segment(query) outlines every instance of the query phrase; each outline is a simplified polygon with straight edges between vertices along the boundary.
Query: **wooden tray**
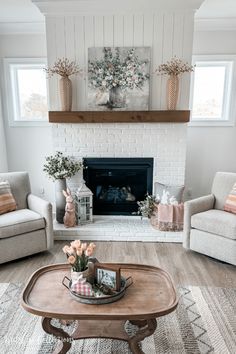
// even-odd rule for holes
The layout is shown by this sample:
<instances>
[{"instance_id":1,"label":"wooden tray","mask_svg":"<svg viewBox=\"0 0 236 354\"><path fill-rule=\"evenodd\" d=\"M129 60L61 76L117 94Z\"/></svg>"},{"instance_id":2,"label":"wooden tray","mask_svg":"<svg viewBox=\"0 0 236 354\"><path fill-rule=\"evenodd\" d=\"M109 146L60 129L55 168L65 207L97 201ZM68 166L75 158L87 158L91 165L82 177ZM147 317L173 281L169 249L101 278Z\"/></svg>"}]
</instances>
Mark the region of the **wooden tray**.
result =
<instances>
[{"instance_id":1,"label":"wooden tray","mask_svg":"<svg viewBox=\"0 0 236 354\"><path fill-rule=\"evenodd\" d=\"M87 304L97 305L102 304L106 304L111 303L117 301L122 298L125 294L126 289L133 284L132 277L128 277L126 280L124 277L121 277L121 286L120 291L115 294L111 295L107 295L102 297L94 297L84 296L79 294L75 292L71 289L72 282L73 281L66 276L62 279L62 284L69 290L72 297L76 300L82 303ZM67 286L65 283L66 279L69 282Z\"/></svg>"}]
</instances>

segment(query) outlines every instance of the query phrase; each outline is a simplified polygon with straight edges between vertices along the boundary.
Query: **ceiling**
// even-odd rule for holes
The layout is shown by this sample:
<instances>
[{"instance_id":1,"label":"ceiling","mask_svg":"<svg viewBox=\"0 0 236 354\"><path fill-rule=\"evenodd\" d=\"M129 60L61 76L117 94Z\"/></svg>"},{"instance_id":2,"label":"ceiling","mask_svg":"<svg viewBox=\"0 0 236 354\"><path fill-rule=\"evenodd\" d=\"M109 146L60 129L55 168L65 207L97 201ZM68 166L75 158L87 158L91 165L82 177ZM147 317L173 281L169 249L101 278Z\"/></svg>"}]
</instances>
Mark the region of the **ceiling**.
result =
<instances>
[{"instance_id":1,"label":"ceiling","mask_svg":"<svg viewBox=\"0 0 236 354\"><path fill-rule=\"evenodd\" d=\"M7 23L18 22L16 23L25 22L44 22L44 16L40 12L36 6L29 0L0 0L0 23ZM196 18L236 18L236 0L205 0L204 2L196 14Z\"/></svg>"},{"instance_id":2,"label":"ceiling","mask_svg":"<svg viewBox=\"0 0 236 354\"><path fill-rule=\"evenodd\" d=\"M196 13L196 17L199 18L236 18L236 0L205 0L204 2Z\"/></svg>"},{"instance_id":3,"label":"ceiling","mask_svg":"<svg viewBox=\"0 0 236 354\"><path fill-rule=\"evenodd\" d=\"M32 0L0 0L0 22L6 22L10 23L15 22L40 22L44 21L44 17L39 10L31 1Z\"/></svg>"}]
</instances>

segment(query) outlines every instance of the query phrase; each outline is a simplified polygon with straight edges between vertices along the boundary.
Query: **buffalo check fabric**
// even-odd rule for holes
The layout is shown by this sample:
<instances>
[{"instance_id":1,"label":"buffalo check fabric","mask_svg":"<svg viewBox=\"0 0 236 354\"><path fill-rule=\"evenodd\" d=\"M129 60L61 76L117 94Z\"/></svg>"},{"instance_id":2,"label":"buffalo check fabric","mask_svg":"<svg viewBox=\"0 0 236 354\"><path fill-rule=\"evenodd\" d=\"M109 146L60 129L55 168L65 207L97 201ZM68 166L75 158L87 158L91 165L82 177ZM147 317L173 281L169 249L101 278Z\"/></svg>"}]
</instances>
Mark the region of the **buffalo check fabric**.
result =
<instances>
[{"instance_id":1,"label":"buffalo check fabric","mask_svg":"<svg viewBox=\"0 0 236 354\"><path fill-rule=\"evenodd\" d=\"M87 296L93 296L93 292L91 284L90 284L84 280L86 279L82 279L72 285L71 290L75 292L80 295Z\"/></svg>"},{"instance_id":2,"label":"buffalo check fabric","mask_svg":"<svg viewBox=\"0 0 236 354\"><path fill-rule=\"evenodd\" d=\"M225 202L224 209L226 211L236 214L236 183L235 183L231 191L227 197Z\"/></svg>"},{"instance_id":3,"label":"buffalo check fabric","mask_svg":"<svg viewBox=\"0 0 236 354\"><path fill-rule=\"evenodd\" d=\"M4 182L0 182L0 214L3 214L12 211L16 210L16 202L11 192L11 190L10 185L8 181L2 181Z\"/></svg>"}]
</instances>

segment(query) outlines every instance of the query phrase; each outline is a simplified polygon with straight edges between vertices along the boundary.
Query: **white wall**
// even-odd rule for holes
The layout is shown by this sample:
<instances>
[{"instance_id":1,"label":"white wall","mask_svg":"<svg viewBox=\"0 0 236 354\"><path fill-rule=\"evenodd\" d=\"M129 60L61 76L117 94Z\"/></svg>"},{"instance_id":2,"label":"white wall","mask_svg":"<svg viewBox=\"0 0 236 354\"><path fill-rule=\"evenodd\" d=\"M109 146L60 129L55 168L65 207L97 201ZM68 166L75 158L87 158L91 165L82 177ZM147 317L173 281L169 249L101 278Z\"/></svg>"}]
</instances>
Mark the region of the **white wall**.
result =
<instances>
[{"instance_id":1,"label":"white wall","mask_svg":"<svg viewBox=\"0 0 236 354\"><path fill-rule=\"evenodd\" d=\"M29 172L31 181L32 191L39 196L42 187L45 192L42 196L52 201L54 199L53 195L54 191L53 184L47 179L42 170L45 156L51 153L52 149L51 128L49 124L47 127L9 127L7 112L4 98L6 94L3 89L3 117L5 126L6 138L6 143L8 159L8 165L9 171L20 171L24 170ZM7 57L46 57L46 41L44 35L2 35L0 38L0 55L1 59Z\"/></svg>"},{"instance_id":2,"label":"white wall","mask_svg":"<svg viewBox=\"0 0 236 354\"><path fill-rule=\"evenodd\" d=\"M2 112L1 95L1 89L0 92L0 172L7 172L8 170L7 156L6 143L4 125L3 116Z\"/></svg>"},{"instance_id":3,"label":"white wall","mask_svg":"<svg viewBox=\"0 0 236 354\"><path fill-rule=\"evenodd\" d=\"M186 174L186 187L192 189L192 197L200 196L209 193L214 175L218 171L223 171L236 172L236 160L235 156L236 148L236 126L232 127L188 127L187 136L187 151ZM193 54L236 54L236 31L220 31L222 32L212 31L204 32L200 31L194 33L194 41ZM235 100L233 96L233 104Z\"/></svg>"}]
</instances>

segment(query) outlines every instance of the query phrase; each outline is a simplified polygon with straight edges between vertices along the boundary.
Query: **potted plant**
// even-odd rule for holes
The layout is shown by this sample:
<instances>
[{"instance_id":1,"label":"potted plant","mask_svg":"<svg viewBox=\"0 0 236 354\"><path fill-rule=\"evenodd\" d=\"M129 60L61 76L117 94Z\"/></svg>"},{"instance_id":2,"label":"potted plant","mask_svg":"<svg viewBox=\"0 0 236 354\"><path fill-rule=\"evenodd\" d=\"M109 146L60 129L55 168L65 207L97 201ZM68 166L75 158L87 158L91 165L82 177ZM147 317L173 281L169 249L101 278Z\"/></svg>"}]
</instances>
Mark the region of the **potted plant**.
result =
<instances>
[{"instance_id":1,"label":"potted plant","mask_svg":"<svg viewBox=\"0 0 236 354\"><path fill-rule=\"evenodd\" d=\"M61 103L61 107L62 111L71 111L72 105L72 83L69 77L73 75L81 73L82 71L79 66L73 61L69 61L69 59L67 58L61 58L63 59L58 59L51 68L45 68L46 73L47 73L49 78L56 74L62 77L60 78L59 83L59 88Z\"/></svg>"},{"instance_id":2,"label":"potted plant","mask_svg":"<svg viewBox=\"0 0 236 354\"><path fill-rule=\"evenodd\" d=\"M90 243L88 246L87 243L83 243L82 244L80 240L76 240L72 242L71 241L70 246L66 245L63 248L63 252L66 254L68 263L71 265L71 274L72 284L81 278L86 278L88 281L90 276L90 271L89 267L90 257L93 255L95 247L96 247L94 243ZM91 262L92 264L93 266L93 262Z\"/></svg>"},{"instance_id":3,"label":"potted plant","mask_svg":"<svg viewBox=\"0 0 236 354\"><path fill-rule=\"evenodd\" d=\"M65 208L66 202L62 192L64 190L66 190L66 178L70 178L76 174L83 166L82 162L75 161L74 159L68 156L64 156L62 152L57 151L54 155L46 157L46 162L43 167L43 171L55 182L55 186L56 208L56 219L59 223L63 223L63 219L65 212Z\"/></svg>"},{"instance_id":4,"label":"potted plant","mask_svg":"<svg viewBox=\"0 0 236 354\"><path fill-rule=\"evenodd\" d=\"M158 69L155 71L161 75L168 75L167 86L167 109L170 110L175 110L177 105L179 93L179 76L183 74L184 73L188 73L194 71L194 66L190 65L186 62L185 62L181 59L180 59L175 56L171 60L166 62L166 63L159 65Z\"/></svg>"}]
</instances>

